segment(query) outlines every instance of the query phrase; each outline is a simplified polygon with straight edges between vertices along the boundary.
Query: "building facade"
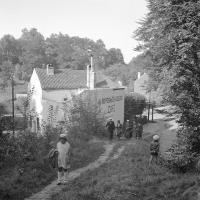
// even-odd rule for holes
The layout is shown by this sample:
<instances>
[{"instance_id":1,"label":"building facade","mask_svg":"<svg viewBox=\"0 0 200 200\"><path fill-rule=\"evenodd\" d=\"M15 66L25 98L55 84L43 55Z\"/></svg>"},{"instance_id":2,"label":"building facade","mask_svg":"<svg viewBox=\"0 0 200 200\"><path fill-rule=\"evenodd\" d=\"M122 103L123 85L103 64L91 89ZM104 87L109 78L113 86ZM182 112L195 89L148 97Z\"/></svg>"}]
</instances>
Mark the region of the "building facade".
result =
<instances>
[{"instance_id":1,"label":"building facade","mask_svg":"<svg viewBox=\"0 0 200 200\"><path fill-rule=\"evenodd\" d=\"M79 95L85 91L91 90L95 90L100 87L102 92L104 88L106 92L108 88L115 88L122 87L117 83L113 83L110 79L99 72L94 72L94 69L90 66L87 67L87 70L75 70L67 69L54 71L54 69L47 66L46 69L34 68L29 84L28 88L30 99L30 126L34 132L40 131L43 126L50 125L55 126L59 122L64 120L65 116L64 108L64 104L68 103L70 105L73 96Z\"/></svg>"}]
</instances>

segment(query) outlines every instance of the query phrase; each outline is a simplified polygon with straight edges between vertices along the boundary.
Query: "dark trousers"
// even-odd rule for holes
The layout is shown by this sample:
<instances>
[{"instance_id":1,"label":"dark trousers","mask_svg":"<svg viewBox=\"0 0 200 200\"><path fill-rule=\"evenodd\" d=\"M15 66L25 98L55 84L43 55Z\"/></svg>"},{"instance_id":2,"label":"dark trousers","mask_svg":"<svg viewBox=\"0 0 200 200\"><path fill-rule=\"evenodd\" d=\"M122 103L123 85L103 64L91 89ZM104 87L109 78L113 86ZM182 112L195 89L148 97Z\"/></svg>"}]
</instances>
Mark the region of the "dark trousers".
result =
<instances>
[{"instance_id":1,"label":"dark trousers","mask_svg":"<svg viewBox=\"0 0 200 200\"><path fill-rule=\"evenodd\" d=\"M112 140L113 139L114 131L115 130L108 130L109 134L109 139Z\"/></svg>"}]
</instances>

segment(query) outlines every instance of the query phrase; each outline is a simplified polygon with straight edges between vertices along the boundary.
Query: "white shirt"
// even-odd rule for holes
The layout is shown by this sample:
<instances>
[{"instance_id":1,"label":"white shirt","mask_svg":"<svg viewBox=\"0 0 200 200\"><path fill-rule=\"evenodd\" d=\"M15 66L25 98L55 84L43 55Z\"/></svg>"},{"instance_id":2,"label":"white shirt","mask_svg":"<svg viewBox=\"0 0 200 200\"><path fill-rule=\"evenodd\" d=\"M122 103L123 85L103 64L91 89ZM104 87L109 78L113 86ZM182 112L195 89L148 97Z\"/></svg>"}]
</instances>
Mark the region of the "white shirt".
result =
<instances>
[{"instance_id":1,"label":"white shirt","mask_svg":"<svg viewBox=\"0 0 200 200\"><path fill-rule=\"evenodd\" d=\"M70 144L67 142L63 144L60 142L57 143L58 157L58 167L62 167L66 169L68 164L67 161L69 157L68 156L70 155L68 155L70 147Z\"/></svg>"}]
</instances>

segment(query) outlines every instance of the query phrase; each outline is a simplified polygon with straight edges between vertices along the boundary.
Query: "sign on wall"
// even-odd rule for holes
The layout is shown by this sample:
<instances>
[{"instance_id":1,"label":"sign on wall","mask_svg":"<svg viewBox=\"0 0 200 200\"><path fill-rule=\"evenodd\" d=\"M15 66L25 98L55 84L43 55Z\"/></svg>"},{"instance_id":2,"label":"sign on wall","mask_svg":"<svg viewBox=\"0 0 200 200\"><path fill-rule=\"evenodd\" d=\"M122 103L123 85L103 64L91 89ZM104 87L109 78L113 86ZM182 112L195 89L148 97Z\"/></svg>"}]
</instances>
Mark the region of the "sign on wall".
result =
<instances>
[{"instance_id":1,"label":"sign on wall","mask_svg":"<svg viewBox=\"0 0 200 200\"><path fill-rule=\"evenodd\" d=\"M115 89L100 89L90 90L86 91L87 93L98 106L101 112L104 116L107 119L111 117L114 121L116 125L118 119L119 121L123 123L124 119L124 88L117 88Z\"/></svg>"}]
</instances>

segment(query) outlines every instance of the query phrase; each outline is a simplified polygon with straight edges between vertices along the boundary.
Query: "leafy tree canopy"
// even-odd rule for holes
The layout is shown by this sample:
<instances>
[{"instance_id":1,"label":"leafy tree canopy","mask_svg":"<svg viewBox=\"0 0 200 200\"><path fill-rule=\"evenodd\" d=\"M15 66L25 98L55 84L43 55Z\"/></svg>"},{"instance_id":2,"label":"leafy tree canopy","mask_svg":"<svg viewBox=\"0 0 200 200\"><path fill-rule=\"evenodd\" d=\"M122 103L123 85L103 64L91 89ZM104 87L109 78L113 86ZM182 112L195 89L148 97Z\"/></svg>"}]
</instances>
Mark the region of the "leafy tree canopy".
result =
<instances>
[{"instance_id":1,"label":"leafy tree canopy","mask_svg":"<svg viewBox=\"0 0 200 200\"><path fill-rule=\"evenodd\" d=\"M135 36L141 43L137 49L151 56L152 65L150 70L153 78L163 84L165 84L165 88L169 88L166 93L167 100L180 109L181 114L180 121L181 125L188 127L193 127L198 133L200 130L200 72L200 68L199 64L200 58L199 54L200 50L200 0L148 0L148 4L149 12L146 17L140 23L140 28L136 31ZM191 138L189 141L193 140L191 144L190 149L197 146L200 146L200 140L197 138L193 141L195 133L192 135L189 134ZM200 148L193 150L200 152Z\"/></svg>"},{"instance_id":2,"label":"leafy tree canopy","mask_svg":"<svg viewBox=\"0 0 200 200\"><path fill-rule=\"evenodd\" d=\"M34 67L42 67L50 63L55 67L60 68L85 69L90 62L90 54L88 51L89 49L92 53L94 58L94 62L95 66L98 70L107 68L107 67L116 63L124 63L123 56L120 49L113 48L109 50L106 49L104 42L100 39L96 41L96 42L92 40L87 38L71 37L66 34L58 33L60 34L53 34L49 37L45 39L43 35L35 28L32 28L29 30L25 28L22 30L22 34L20 38L16 39L10 35L6 35L0 39L0 66L5 62L10 62L14 65L21 65L16 68L30 75Z\"/></svg>"}]
</instances>

